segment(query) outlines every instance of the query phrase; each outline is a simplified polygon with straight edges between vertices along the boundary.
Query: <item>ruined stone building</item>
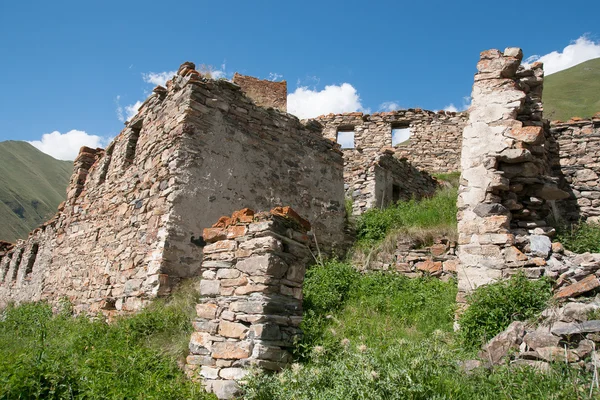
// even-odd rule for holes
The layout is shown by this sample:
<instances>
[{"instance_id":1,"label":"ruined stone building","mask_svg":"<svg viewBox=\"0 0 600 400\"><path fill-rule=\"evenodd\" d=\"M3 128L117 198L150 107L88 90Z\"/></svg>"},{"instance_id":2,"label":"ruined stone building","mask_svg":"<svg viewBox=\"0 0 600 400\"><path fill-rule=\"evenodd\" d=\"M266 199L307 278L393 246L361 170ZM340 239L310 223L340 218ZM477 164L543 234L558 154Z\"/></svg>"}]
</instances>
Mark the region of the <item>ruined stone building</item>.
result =
<instances>
[{"instance_id":1,"label":"ruined stone building","mask_svg":"<svg viewBox=\"0 0 600 400\"><path fill-rule=\"evenodd\" d=\"M323 249L339 249L344 243L344 202L342 154L335 143L322 137L318 123L303 124L295 117L275 109L258 106L238 85L227 81L205 79L195 70L193 64L185 63L165 88L158 86L120 134L105 150L83 148L75 161L67 199L53 219L11 248L0 248L0 302L69 298L77 311L110 313L137 310L153 297L167 293L179 279L198 275L202 261L203 232L222 216L244 207L265 211L277 206L291 206L312 222L312 231ZM264 106L271 98L261 95L259 82L237 75L236 82L252 86L250 90ZM274 101L273 106L285 109L285 102Z\"/></svg>"},{"instance_id":2,"label":"ruined stone building","mask_svg":"<svg viewBox=\"0 0 600 400\"><path fill-rule=\"evenodd\" d=\"M459 171L462 130L466 122L466 113L434 112L416 109L368 114L358 112L341 114L331 114L315 118L323 125L323 136L341 144L344 152L344 175L346 198L351 199L354 213L359 214L371 208L384 207L401 199L419 198L432 195L437 188L437 182L427 173Z\"/></svg>"},{"instance_id":3,"label":"ruined stone building","mask_svg":"<svg viewBox=\"0 0 600 400\"><path fill-rule=\"evenodd\" d=\"M557 277L569 268L552 254L561 251L560 246L552 246L551 239L556 233L553 223L562 220L573 222L597 217L600 203L598 149L600 114L590 120L574 119L566 123L558 121L551 124L542 116L543 64L535 63L528 69L521 65L523 55L520 49L510 47L504 51L492 50L482 52L475 77L468 123L463 132L461 164L462 175L458 201L459 265L458 272L459 302L464 301L464 295L477 287L512 275L520 271L534 279L544 276Z\"/></svg>"},{"instance_id":4,"label":"ruined stone building","mask_svg":"<svg viewBox=\"0 0 600 400\"><path fill-rule=\"evenodd\" d=\"M182 278L201 276L199 287L202 298L198 306L186 369L192 379L201 379L221 398L231 398L250 364L275 371L285 365L302 316L302 285L305 269L319 253L342 253L348 241L345 232L345 202L350 198L355 215L403 199L433 195L439 183L429 174L462 170L458 202L458 262L452 245L435 248L439 257L451 250L442 271L458 272L459 303L475 288L523 270L528 277L557 276L561 268L552 259L553 220L600 219L600 113L591 119L548 123L542 116L543 67L540 63L524 68L520 48L484 51L477 66L469 113L434 112L415 109L369 114L358 113L332 114L301 122L286 112L286 85L235 74L233 81L207 79L197 72L193 63L184 63L165 87L158 86L107 149L82 148L75 162L66 200L52 219L15 244L0 242L0 307L11 301L70 299L76 312L113 314L137 311L154 297L168 294ZM406 257L396 257L396 271L411 267ZM418 261L423 271L432 272L430 259Z\"/></svg>"}]
</instances>

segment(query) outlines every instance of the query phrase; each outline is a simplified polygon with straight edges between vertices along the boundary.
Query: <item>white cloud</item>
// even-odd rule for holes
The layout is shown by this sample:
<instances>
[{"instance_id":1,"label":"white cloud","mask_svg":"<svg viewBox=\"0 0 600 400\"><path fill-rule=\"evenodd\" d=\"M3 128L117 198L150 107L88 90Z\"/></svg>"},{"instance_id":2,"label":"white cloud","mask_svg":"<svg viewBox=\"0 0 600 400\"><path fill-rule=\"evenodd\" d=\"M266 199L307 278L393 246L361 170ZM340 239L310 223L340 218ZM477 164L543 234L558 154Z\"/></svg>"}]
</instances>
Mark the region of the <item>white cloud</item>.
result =
<instances>
[{"instance_id":1,"label":"white cloud","mask_svg":"<svg viewBox=\"0 0 600 400\"><path fill-rule=\"evenodd\" d=\"M41 151L57 159L64 160L74 160L78 154L81 147L86 146L93 148L103 147L108 143L109 139L95 135L91 135L83 131L76 130L72 130L62 134L56 130L50 133L43 134L41 140L31 141L28 142Z\"/></svg>"},{"instance_id":2,"label":"white cloud","mask_svg":"<svg viewBox=\"0 0 600 400\"><path fill-rule=\"evenodd\" d=\"M574 66L588 60L600 57L600 42L595 42L584 35L579 38L564 48L562 52L554 51L548 54L542 56L536 55L530 57L525 60L525 65L538 61L543 62L545 74L549 75Z\"/></svg>"},{"instance_id":3,"label":"white cloud","mask_svg":"<svg viewBox=\"0 0 600 400\"><path fill-rule=\"evenodd\" d=\"M471 103L471 97L469 96L465 96L462 100L462 105L460 106L455 106L454 103L451 103L442 109L445 111L454 112L460 112L465 111L470 107Z\"/></svg>"},{"instance_id":4,"label":"white cloud","mask_svg":"<svg viewBox=\"0 0 600 400\"><path fill-rule=\"evenodd\" d=\"M284 75L280 74L271 72L270 71L268 80L273 81L280 81L283 76Z\"/></svg>"},{"instance_id":5,"label":"white cloud","mask_svg":"<svg viewBox=\"0 0 600 400\"><path fill-rule=\"evenodd\" d=\"M212 79L217 79L224 78L226 74L225 71L221 70L211 70L210 73Z\"/></svg>"},{"instance_id":6,"label":"white cloud","mask_svg":"<svg viewBox=\"0 0 600 400\"><path fill-rule=\"evenodd\" d=\"M142 73L142 77L144 82L153 84L154 85L158 85L165 86L167 81L173 77L178 71L165 71L156 73L152 72L146 73Z\"/></svg>"},{"instance_id":7,"label":"white cloud","mask_svg":"<svg viewBox=\"0 0 600 400\"><path fill-rule=\"evenodd\" d=\"M355 88L349 83L344 83L340 85L332 85L326 86L322 91L312 90L307 87L299 87L287 97L288 111L300 118L310 118L329 113L338 113L358 111L368 112L368 110L363 108L358 94Z\"/></svg>"},{"instance_id":8,"label":"white cloud","mask_svg":"<svg viewBox=\"0 0 600 400\"><path fill-rule=\"evenodd\" d=\"M391 111L395 111L401 109L400 105L396 102L392 101L387 101L389 102L384 102L379 105L379 110L382 111L390 112Z\"/></svg>"},{"instance_id":9,"label":"white cloud","mask_svg":"<svg viewBox=\"0 0 600 400\"><path fill-rule=\"evenodd\" d=\"M454 104L452 103L442 109L445 111L454 112L458 112L458 110Z\"/></svg>"},{"instance_id":10,"label":"white cloud","mask_svg":"<svg viewBox=\"0 0 600 400\"><path fill-rule=\"evenodd\" d=\"M123 112L123 108L120 104L120 95L117 95L115 99L115 103L117 107L116 110L117 117L119 121L124 122L125 122L125 120Z\"/></svg>"},{"instance_id":11,"label":"white cloud","mask_svg":"<svg viewBox=\"0 0 600 400\"><path fill-rule=\"evenodd\" d=\"M129 121L132 117L136 115L139 109L143 103L142 101L136 101L136 103L129 105L125 106L124 111L125 109L126 115L126 120Z\"/></svg>"}]
</instances>

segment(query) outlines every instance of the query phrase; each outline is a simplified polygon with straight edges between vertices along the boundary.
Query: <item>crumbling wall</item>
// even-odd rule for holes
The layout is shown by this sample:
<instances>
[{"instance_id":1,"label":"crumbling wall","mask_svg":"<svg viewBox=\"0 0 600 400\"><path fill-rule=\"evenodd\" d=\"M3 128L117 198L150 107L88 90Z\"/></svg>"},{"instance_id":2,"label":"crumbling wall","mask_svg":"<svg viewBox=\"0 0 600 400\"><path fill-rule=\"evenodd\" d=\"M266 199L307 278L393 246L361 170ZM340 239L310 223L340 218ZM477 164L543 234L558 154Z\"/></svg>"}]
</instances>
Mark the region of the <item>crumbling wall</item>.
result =
<instances>
[{"instance_id":1,"label":"crumbling wall","mask_svg":"<svg viewBox=\"0 0 600 400\"><path fill-rule=\"evenodd\" d=\"M464 294L480 286L522 270L530 277L537 278L545 273L546 261L551 252L551 236L555 230L547 225L550 209L548 202L564 198L568 195L557 187L557 178L550 177L547 125L542 121L542 105L543 69L541 63L534 63L529 70L521 66L522 54L521 49L509 48L503 52L492 50L482 52L475 77L468 125L464 128L461 165L462 171L458 202L459 257L461 264L458 270L459 301L464 300Z\"/></svg>"},{"instance_id":2,"label":"crumbling wall","mask_svg":"<svg viewBox=\"0 0 600 400\"><path fill-rule=\"evenodd\" d=\"M597 113L592 119L584 119L574 118L566 122L556 121L552 122L550 129L552 145L550 149L552 154L552 166L553 174L560 178L560 188L569 193L569 198L557 203L561 218L568 222L577 222L581 220L600 222L600 113Z\"/></svg>"},{"instance_id":3,"label":"crumbling wall","mask_svg":"<svg viewBox=\"0 0 600 400\"><path fill-rule=\"evenodd\" d=\"M418 109L410 109L390 112L373 113L369 115L358 112L341 114L331 114L315 118L325 126L323 133L325 137L336 141L338 129L354 129L355 135L354 140L356 150L365 152L377 151L383 148L392 146L392 129L401 128L408 128L410 132L410 140L394 146L396 158L405 158L418 169L429 172L450 172L460 170L460 161L462 138L462 132L468 117L466 113L458 113L441 111L435 112Z\"/></svg>"},{"instance_id":4,"label":"crumbling wall","mask_svg":"<svg viewBox=\"0 0 600 400\"><path fill-rule=\"evenodd\" d=\"M255 214L252 210L246 209L236 212L229 218L224 216L211 228L205 229L203 236L209 244L204 248L205 256L202 266L202 279L200 283L201 302L196 306L197 316L193 323L194 329L189 346L191 354L187 357L186 372L193 379L203 381L208 391L213 392L220 398L232 398L238 391L238 380L243 379L251 365L270 370L281 370L291 359L290 350L293 346L295 338L301 333L299 327L302 317L302 285L307 264L312 260L309 247L311 241L307 235L311 225L288 207L280 207L265 213Z\"/></svg>"},{"instance_id":5,"label":"crumbling wall","mask_svg":"<svg viewBox=\"0 0 600 400\"><path fill-rule=\"evenodd\" d=\"M53 246L52 239L54 235L54 220L32 232L26 240L18 240L16 244L1 244L0 249L0 308L4 307L10 301L20 302L40 300L44 277L51 259Z\"/></svg>"},{"instance_id":6,"label":"crumbling wall","mask_svg":"<svg viewBox=\"0 0 600 400\"><path fill-rule=\"evenodd\" d=\"M254 77L243 75L236 73L233 78L233 83L241 87L242 91L259 106L267 108L272 107L284 112L287 112L287 81L282 81L278 82L258 79Z\"/></svg>"},{"instance_id":7,"label":"crumbling wall","mask_svg":"<svg viewBox=\"0 0 600 400\"><path fill-rule=\"evenodd\" d=\"M0 267L7 265L0 289L0 302L46 299L53 301L66 297L73 303L76 312L113 314L138 310L154 297L166 294L181 278L198 275L200 268L204 243L202 231L221 215L246 206L262 210L287 203L316 221L313 228L324 250L342 250L345 243L344 226L343 162L341 153L334 144L323 138L318 124L302 125L297 118L273 109L259 107L231 82L206 79L188 61L180 67L176 76L167 83L167 88L157 87L120 134L105 150L83 148L75 161L66 201L49 224L2 256ZM30 278L17 256L35 251L39 252Z\"/></svg>"},{"instance_id":8,"label":"crumbling wall","mask_svg":"<svg viewBox=\"0 0 600 400\"><path fill-rule=\"evenodd\" d=\"M219 216L229 214L232 210L247 207L266 210L276 206L289 205L312 221L315 235L324 249L342 250L346 244L344 229L345 216L342 154L334 143L321 137L321 125L315 123L301 124L297 118L274 109L259 107L237 86L223 80L201 80L186 82L176 79L170 83L171 89L186 92L188 107L185 118L186 133L183 137L179 157L181 173L181 192L176 193L172 237L179 237L165 252L172 266L183 264L190 258L201 261L190 244L190 237L201 238L203 229L210 226Z\"/></svg>"},{"instance_id":9,"label":"crumbling wall","mask_svg":"<svg viewBox=\"0 0 600 400\"><path fill-rule=\"evenodd\" d=\"M361 113L352 113L323 116L315 120L324 125L323 136L333 141L337 140L338 130L354 130L354 148L347 148L342 150L344 155L344 171L345 197L352 200L353 214L360 214L371 208L384 207L399 200L406 200L413 197L418 198L432 195L437 187L437 183L428 173L421 171L403 158L398 159L392 146L392 127L394 123L408 124L407 115L412 116L412 111L365 115Z\"/></svg>"}]
</instances>

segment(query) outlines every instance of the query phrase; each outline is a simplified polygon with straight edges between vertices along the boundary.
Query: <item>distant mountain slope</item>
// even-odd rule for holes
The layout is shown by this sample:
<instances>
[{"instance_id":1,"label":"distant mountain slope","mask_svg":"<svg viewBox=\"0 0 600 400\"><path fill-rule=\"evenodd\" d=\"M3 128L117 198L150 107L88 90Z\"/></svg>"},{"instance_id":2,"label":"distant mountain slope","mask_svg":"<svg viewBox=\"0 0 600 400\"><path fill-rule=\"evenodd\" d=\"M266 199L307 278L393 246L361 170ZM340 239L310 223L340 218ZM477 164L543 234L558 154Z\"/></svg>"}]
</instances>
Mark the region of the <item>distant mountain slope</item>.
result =
<instances>
[{"instance_id":1,"label":"distant mountain slope","mask_svg":"<svg viewBox=\"0 0 600 400\"><path fill-rule=\"evenodd\" d=\"M588 118L600 111L600 58L596 58L577 65L568 69L555 73L546 77L544 81L544 90L543 94L544 108L544 117L551 120L559 120L566 121L575 116L584 118Z\"/></svg>"},{"instance_id":2,"label":"distant mountain slope","mask_svg":"<svg viewBox=\"0 0 600 400\"><path fill-rule=\"evenodd\" d=\"M27 142L19 141L0 142L0 239L13 242L18 238L26 238L29 232L44 222L56 212L58 206L66 197L66 188L72 172L73 164L69 161L60 161L38 150Z\"/></svg>"}]
</instances>

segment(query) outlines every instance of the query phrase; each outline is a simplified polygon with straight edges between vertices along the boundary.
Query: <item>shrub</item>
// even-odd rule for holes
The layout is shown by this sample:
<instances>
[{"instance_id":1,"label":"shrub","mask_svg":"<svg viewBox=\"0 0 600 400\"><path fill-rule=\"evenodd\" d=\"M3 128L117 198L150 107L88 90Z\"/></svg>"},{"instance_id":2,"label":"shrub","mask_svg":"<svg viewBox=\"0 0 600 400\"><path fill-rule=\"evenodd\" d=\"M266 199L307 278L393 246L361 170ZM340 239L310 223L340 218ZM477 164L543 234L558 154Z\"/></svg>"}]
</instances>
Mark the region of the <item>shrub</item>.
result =
<instances>
[{"instance_id":1,"label":"shrub","mask_svg":"<svg viewBox=\"0 0 600 400\"><path fill-rule=\"evenodd\" d=\"M565 248L576 253L593 252L595 253L600 252L600 225L598 224L582 222L568 227L563 225L558 228L557 240L563 244Z\"/></svg>"},{"instance_id":2,"label":"shrub","mask_svg":"<svg viewBox=\"0 0 600 400\"><path fill-rule=\"evenodd\" d=\"M527 279L524 274L520 273L511 278L477 288L467 299L468 307L460 319L461 334L465 345L469 348L479 347L483 343L490 339L503 330L513 321L523 321L534 317L545 308L552 292L552 287L549 281L545 279L534 281Z\"/></svg>"},{"instance_id":3,"label":"shrub","mask_svg":"<svg viewBox=\"0 0 600 400\"><path fill-rule=\"evenodd\" d=\"M392 230L407 227L415 228L442 227L451 227L456 230L456 216L457 210L456 206L457 194L456 189L444 189L437 192L435 196L419 200L402 201L383 210L371 209L358 218L356 223L357 237L360 246L371 246L380 241Z\"/></svg>"}]
</instances>

